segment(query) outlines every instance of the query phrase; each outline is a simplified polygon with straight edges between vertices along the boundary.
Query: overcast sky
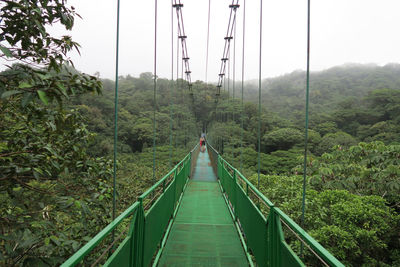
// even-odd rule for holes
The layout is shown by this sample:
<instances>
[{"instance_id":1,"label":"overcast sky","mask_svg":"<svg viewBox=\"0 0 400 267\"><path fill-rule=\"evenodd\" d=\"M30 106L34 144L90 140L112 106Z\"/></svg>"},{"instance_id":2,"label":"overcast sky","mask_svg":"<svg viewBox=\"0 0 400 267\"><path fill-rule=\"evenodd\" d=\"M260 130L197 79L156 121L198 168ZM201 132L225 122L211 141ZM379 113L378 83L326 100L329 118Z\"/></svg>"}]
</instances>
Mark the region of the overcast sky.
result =
<instances>
[{"instance_id":1,"label":"overcast sky","mask_svg":"<svg viewBox=\"0 0 400 267\"><path fill-rule=\"evenodd\" d=\"M311 0L311 70L320 70L346 63L376 63L380 65L400 61L400 36L399 32L400 20L400 0ZM288 0L270 1L264 0L263 5L263 37L262 74L263 78L276 76L306 68L306 28L307 0ZM77 19L73 31L65 34L72 35L74 40L81 44L81 56L75 53L71 55L76 67L83 72L94 74L97 70L103 78L115 78L116 0L69 0L68 4L74 6L83 19ZM143 72L153 71L154 33L154 0L121 0L120 61L119 75L130 74L136 76ZM193 80L205 80L207 22L208 0L181 0L184 5L183 14ZM227 28L231 0L211 0L210 44L208 81L217 80L223 50L224 38ZM246 0L245 80L258 78L259 10L260 0ZM158 0L158 76L171 78L171 0ZM236 56L237 60L236 77L240 80L241 66L243 0L238 0L241 6L238 10ZM174 29L176 32L176 13L174 13ZM57 28L56 33L64 34Z\"/></svg>"}]
</instances>

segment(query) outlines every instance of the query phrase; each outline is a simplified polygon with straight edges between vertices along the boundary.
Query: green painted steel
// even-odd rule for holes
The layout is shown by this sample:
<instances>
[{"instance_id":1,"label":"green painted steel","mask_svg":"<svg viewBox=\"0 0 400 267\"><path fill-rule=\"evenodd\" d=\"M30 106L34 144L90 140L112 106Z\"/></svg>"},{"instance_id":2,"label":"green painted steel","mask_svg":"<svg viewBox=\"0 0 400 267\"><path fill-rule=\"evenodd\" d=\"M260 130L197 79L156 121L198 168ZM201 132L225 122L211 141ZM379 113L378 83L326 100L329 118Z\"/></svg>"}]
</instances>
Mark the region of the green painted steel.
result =
<instances>
[{"instance_id":1,"label":"green painted steel","mask_svg":"<svg viewBox=\"0 0 400 267\"><path fill-rule=\"evenodd\" d=\"M244 249L241 244L240 239L229 211L220 190L217 178L210 163L209 153L205 152L199 154L194 174L192 178L189 182L182 199L182 203L174 222L164 250L161 256L160 261L158 266L249 266Z\"/></svg>"},{"instance_id":2,"label":"green painted steel","mask_svg":"<svg viewBox=\"0 0 400 267\"><path fill-rule=\"evenodd\" d=\"M246 193L241 187L237 187L236 196L235 214L240 220L241 225L247 240L247 245L252 251L257 262L261 266L267 266L266 250L267 252L267 227L265 218L259 211L252 201L248 198Z\"/></svg>"},{"instance_id":3,"label":"green painted steel","mask_svg":"<svg viewBox=\"0 0 400 267\"><path fill-rule=\"evenodd\" d=\"M157 247L163 236L164 232L173 213L174 209L175 186L176 184L174 180L167 188L157 201L146 214L145 219L145 226L144 253L144 266L148 266L152 259L154 253L157 249Z\"/></svg>"},{"instance_id":4,"label":"green painted steel","mask_svg":"<svg viewBox=\"0 0 400 267\"><path fill-rule=\"evenodd\" d=\"M285 241L284 233L282 229L284 224L286 230L293 232L297 237L301 241L315 253L317 258L320 259L321 265L336 266L345 266L332 255L310 236L297 224L286 215L269 200L237 170L227 162L219 155L217 159L217 173L229 204L228 206L235 215L237 222L241 228L241 233L246 243L244 246L248 248L259 266L304 266L304 264ZM255 203L248 195L249 191L253 193L253 198L258 199L259 203ZM215 155L219 153L212 146L208 145ZM264 215L265 210L269 210L267 219ZM237 181L241 179L241 184ZM265 209L260 209L262 205Z\"/></svg>"},{"instance_id":5,"label":"green painted steel","mask_svg":"<svg viewBox=\"0 0 400 267\"><path fill-rule=\"evenodd\" d=\"M153 257L161 246L159 246L178 206L180 196L189 177L191 166L191 155L198 149L197 145L190 153L165 176L140 196L136 202L119 216L104 229L66 261L62 267L75 266L83 262L84 258L96 248L100 242L108 238L110 233L118 227L121 226L123 221L131 216L129 232L124 236L122 241L116 250L106 261L104 266L148 266ZM161 191L158 197L148 210L145 212L144 202L149 200L157 191Z\"/></svg>"},{"instance_id":6,"label":"green painted steel","mask_svg":"<svg viewBox=\"0 0 400 267\"><path fill-rule=\"evenodd\" d=\"M62 267L81 265L85 265L84 258L94 250L105 255L99 246L100 242L111 240L110 233L128 224L122 222L129 219L129 231L123 236L117 248L109 258L101 259L98 263L105 262L103 266L210 266L266 266L305 266L301 259L291 248L285 239L285 233L292 232L291 238L297 237L306 247L314 252L322 265L333 266L343 266L340 262L311 237L298 225L263 195L237 170L222 158L214 148L208 144L208 153L198 153L198 145L165 176L139 197L137 202L125 211L62 265ZM192 157L197 158L196 164L192 164ZM114 244L105 244L110 248Z\"/></svg>"},{"instance_id":7,"label":"green painted steel","mask_svg":"<svg viewBox=\"0 0 400 267\"><path fill-rule=\"evenodd\" d=\"M99 244L103 240L108 236L108 234L121 224L122 221L133 214L136 213L139 207L139 203L137 202L130 207L126 210L105 228L100 232L84 246L80 249L64 263L61 265L62 267L73 266L77 264Z\"/></svg>"}]
</instances>

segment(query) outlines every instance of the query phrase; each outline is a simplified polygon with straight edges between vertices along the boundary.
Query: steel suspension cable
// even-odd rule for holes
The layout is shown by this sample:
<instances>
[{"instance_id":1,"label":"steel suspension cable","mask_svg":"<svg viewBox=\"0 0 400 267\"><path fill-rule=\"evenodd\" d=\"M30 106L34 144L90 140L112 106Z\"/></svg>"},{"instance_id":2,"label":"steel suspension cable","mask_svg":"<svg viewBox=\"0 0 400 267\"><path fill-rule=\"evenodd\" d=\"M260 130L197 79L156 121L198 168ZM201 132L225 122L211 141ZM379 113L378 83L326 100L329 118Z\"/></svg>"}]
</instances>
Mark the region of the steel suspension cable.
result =
<instances>
[{"instance_id":1,"label":"steel suspension cable","mask_svg":"<svg viewBox=\"0 0 400 267\"><path fill-rule=\"evenodd\" d=\"M232 73L233 71L232 78L232 97L234 100L235 96L235 77L236 67L235 69L236 61L236 22L234 25L233 46L233 62ZM234 120L234 115L233 118Z\"/></svg>"},{"instance_id":2,"label":"steel suspension cable","mask_svg":"<svg viewBox=\"0 0 400 267\"><path fill-rule=\"evenodd\" d=\"M156 108L157 104L156 101L157 81L157 4L158 0L155 0L155 11L154 16L155 20L154 37L154 89L153 102L154 106L153 113L153 182L155 182L156 178L156 163L155 159L156 155Z\"/></svg>"},{"instance_id":3,"label":"steel suspension cable","mask_svg":"<svg viewBox=\"0 0 400 267\"><path fill-rule=\"evenodd\" d=\"M230 101L230 85L231 75L230 77L231 71L230 73L231 69L231 52L229 48L228 53L228 58L227 56L228 60L227 59L228 63L228 75L227 79L228 85L227 84L228 96L228 104Z\"/></svg>"},{"instance_id":4,"label":"steel suspension cable","mask_svg":"<svg viewBox=\"0 0 400 267\"><path fill-rule=\"evenodd\" d=\"M262 4L263 0L260 0L260 27L259 32L260 30L260 37L259 35L260 40L259 45L259 93L258 114L258 170L257 174L258 174L257 186L259 187L260 179L260 172L261 164L260 160L261 146L261 80L262 60L262 24L263 6Z\"/></svg>"},{"instance_id":5,"label":"steel suspension cable","mask_svg":"<svg viewBox=\"0 0 400 267\"><path fill-rule=\"evenodd\" d=\"M175 84L177 93L179 93L179 66L180 56L179 50L180 52L179 45L179 36L177 36L176 42L177 46L176 57L176 80ZM176 134L175 142L177 146L178 135ZM177 122L177 126L179 129L180 120ZM177 99L177 100L179 104L178 96ZM177 31L178 33L178 29L177 27ZM177 26L178 28L178 25Z\"/></svg>"},{"instance_id":6,"label":"steel suspension cable","mask_svg":"<svg viewBox=\"0 0 400 267\"><path fill-rule=\"evenodd\" d=\"M208 18L207 35L207 41L206 58L206 67L205 78L206 86L208 86L208 70L209 52L209 40L210 22L210 16L211 0L209 0L208 9Z\"/></svg>"},{"instance_id":7,"label":"steel suspension cable","mask_svg":"<svg viewBox=\"0 0 400 267\"><path fill-rule=\"evenodd\" d=\"M119 83L118 85L119 67L119 33L120 11L120 0L117 0L117 17L116 40L116 64L115 85L114 108L114 128L113 161L113 203L112 216L112 220L114 220L116 215L116 173L117 169L116 165L117 159L117 152L118 130L118 89ZM114 234L115 236L114 230L112 234L112 238L114 241Z\"/></svg>"},{"instance_id":8,"label":"steel suspension cable","mask_svg":"<svg viewBox=\"0 0 400 267\"><path fill-rule=\"evenodd\" d=\"M173 0L171 0L171 83L169 99L170 98L169 104L170 108L170 130L169 155L169 168L172 168L172 154L173 124L173 118L172 99L174 83L174 32L173 13L174 9L173 4Z\"/></svg>"},{"instance_id":9,"label":"steel suspension cable","mask_svg":"<svg viewBox=\"0 0 400 267\"><path fill-rule=\"evenodd\" d=\"M176 8L177 19L178 29L178 34L180 41L181 39L182 53L182 59L184 62L186 78L187 83L188 81L189 90L191 90L191 84L192 86L191 77L191 72L189 63L189 59L190 59L188 55L187 48L186 40L187 36L185 34L183 18L182 9L183 5L180 0L177 3L177 0L174 0L174 2L173 7Z\"/></svg>"},{"instance_id":10,"label":"steel suspension cable","mask_svg":"<svg viewBox=\"0 0 400 267\"><path fill-rule=\"evenodd\" d=\"M241 89L241 136L240 155L240 170L242 173L243 161L242 163L243 145L244 123L244 108L243 104L244 96L244 70L245 50L245 24L246 4L246 0L243 0L243 31L242 36L243 34L242 47L242 62Z\"/></svg>"},{"instance_id":11,"label":"steel suspension cable","mask_svg":"<svg viewBox=\"0 0 400 267\"><path fill-rule=\"evenodd\" d=\"M306 82L306 96L305 119L305 140L304 151L303 174L303 188L302 203L301 226L304 229L305 204L306 192L307 165L308 138L309 111L309 78L310 56L310 0L308 0L307 13L307 59ZM303 243L301 246L301 257L303 254Z\"/></svg>"},{"instance_id":12,"label":"steel suspension cable","mask_svg":"<svg viewBox=\"0 0 400 267\"><path fill-rule=\"evenodd\" d=\"M224 38L225 40L223 55L221 59L221 62L220 71L218 75L219 76L217 86L217 91L216 95L219 96L220 94L220 90L225 79L226 65L226 61L229 61L228 56L230 48L230 40L234 38L232 37L233 31L233 27L236 21L236 11L238 7L239 9L238 0L233 0L231 5L229 5L229 8L231 8L226 35ZM229 84L229 78L228 80L228 86Z\"/></svg>"}]
</instances>

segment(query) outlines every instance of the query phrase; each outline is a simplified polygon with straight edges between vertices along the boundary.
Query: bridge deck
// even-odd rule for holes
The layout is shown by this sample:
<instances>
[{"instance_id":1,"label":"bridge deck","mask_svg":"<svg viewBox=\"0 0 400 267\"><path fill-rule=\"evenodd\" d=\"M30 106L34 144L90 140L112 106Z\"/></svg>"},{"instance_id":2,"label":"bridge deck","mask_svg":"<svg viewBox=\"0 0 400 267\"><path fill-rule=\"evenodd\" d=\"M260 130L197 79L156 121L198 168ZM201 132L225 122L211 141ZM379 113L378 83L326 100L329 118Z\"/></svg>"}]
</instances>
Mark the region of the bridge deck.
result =
<instances>
[{"instance_id":1,"label":"bridge deck","mask_svg":"<svg viewBox=\"0 0 400 267\"><path fill-rule=\"evenodd\" d=\"M193 178L189 182L183 197L182 202L173 225L165 247L158 265L161 266L249 266L246 257L233 221L222 195L215 175L210 164L209 156L207 152L199 153Z\"/></svg>"}]
</instances>

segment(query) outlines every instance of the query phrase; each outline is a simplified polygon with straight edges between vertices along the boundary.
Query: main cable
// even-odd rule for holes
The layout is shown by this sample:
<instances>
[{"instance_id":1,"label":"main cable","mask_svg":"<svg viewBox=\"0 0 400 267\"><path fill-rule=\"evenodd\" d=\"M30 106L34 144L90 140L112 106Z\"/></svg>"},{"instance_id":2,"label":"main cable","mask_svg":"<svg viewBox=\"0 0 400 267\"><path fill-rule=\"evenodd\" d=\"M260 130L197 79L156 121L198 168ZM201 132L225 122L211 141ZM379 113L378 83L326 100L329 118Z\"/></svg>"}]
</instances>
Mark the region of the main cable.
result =
<instances>
[{"instance_id":1,"label":"main cable","mask_svg":"<svg viewBox=\"0 0 400 267\"><path fill-rule=\"evenodd\" d=\"M185 78L188 83L189 89L191 91L192 82L191 79L191 72L189 63L189 59L190 59L188 55L187 48L186 40L187 36L186 37L184 27L183 16L182 11L183 5L180 0L177 3L177 0L174 0L174 2L173 7L176 8L177 19L178 29L178 34L180 41L181 39L182 53L182 59L184 63L186 76Z\"/></svg>"},{"instance_id":2,"label":"main cable","mask_svg":"<svg viewBox=\"0 0 400 267\"><path fill-rule=\"evenodd\" d=\"M229 5L229 8L231 8L226 35L224 38L225 40L223 55L221 59L221 63L220 70L218 76L219 76L217 85L217 89L216 96L220 96L220 90L224 81L224 79L226 71L226 63L229 59L230 43L231 39L233 39L233 31L234 25L236 21L236 12L237 8L239 8L238 0L233 0L231 5ZM228 80L228 88L229 86L229 78Z\"/></svg>"}]
</instances>

